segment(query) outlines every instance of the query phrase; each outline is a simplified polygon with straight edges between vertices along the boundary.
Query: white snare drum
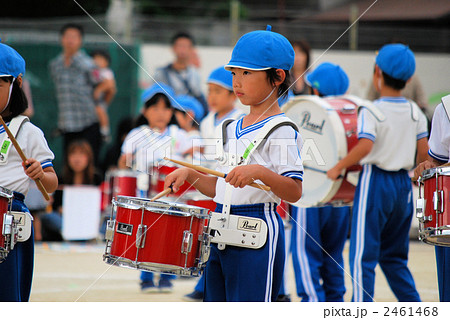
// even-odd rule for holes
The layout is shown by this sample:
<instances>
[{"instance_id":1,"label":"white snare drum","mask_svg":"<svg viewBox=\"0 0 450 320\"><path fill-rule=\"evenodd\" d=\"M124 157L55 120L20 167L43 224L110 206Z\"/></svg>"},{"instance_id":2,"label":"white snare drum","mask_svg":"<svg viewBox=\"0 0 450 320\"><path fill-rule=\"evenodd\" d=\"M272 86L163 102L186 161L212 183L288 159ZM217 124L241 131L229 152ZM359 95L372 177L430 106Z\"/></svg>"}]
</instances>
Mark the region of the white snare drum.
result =
<instances>
[{"instance_id":1,"label":"white snare drum","mask_svg":"<svg viewBox=\"0 0 450 320\"><path fill-rule=\"evenodd\" d=\"M108 221L106 233L106 248L103 260L109 264L136 269L189 276L198 276L209 256L210 240L208 225L210 214L208 209L188 205L159 201L152 202L148 199L120 196L112 202L116 219Z\"/></svg>"},{"instance_id":2,"label":"white snare drum","mask_svg":"<svg viewBox=\"0 0 450 320\"><path fill-rule=\"evenodd\" d=\"M16 226L13 215L12 215L10 210L13 197L13 193L9 190L0 186L0 263L5 260L9 252L13 249L15 244L17 241L17 233Z\"/></svg>"},{"instance_id":3,"label":"white snare drum","mask_svg":"<svg viewBox=\"0 0 450 320\"><path fill-rule=\"evenodd\" d=\"M416 215L419 220L419 239L426 243L433 245L450 247L450 167L438 167L430 169L424 171L421 179L419 179L419 197L416 206ZM422 195L422 187L423 189L423 198Z\"/></svg>"},{"instance_id":4,"label":"white snare drum","mask_svg":"<svg viewBox=\"0 0 450 320\"><path fill-rule=\"evenodd\" d=\"M300 96L291 100L282 107L282 111L297 124L304 142L302 154L304 169L304 181L302 198L294 204L301 207L308 207L320 205L330 202L337 202L348 203L353 201L355 186L347 181L347 175L351 173L357 173L361 170L361 166L353 166L348 169L343 179L333 181L327 178L326 172L330 169L350 151L357 143L357 120L358 104L355 97L346 96L329 98L322 98L315 96Z\"/></svg>"}]
</instances>

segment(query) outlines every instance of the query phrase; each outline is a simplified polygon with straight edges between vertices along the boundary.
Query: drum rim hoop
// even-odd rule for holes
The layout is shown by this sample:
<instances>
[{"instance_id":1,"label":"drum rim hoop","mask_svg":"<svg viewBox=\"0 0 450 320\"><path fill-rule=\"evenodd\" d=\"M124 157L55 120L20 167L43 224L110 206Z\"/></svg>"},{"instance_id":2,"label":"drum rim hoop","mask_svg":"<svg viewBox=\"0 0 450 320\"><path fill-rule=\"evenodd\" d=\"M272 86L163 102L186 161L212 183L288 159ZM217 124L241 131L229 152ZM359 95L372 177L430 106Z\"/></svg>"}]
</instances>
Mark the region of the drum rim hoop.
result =
<instances>
[{"instance_id":1,"label":"drum rim hoop","mask_svg":"<svg viewBox=\"0 0 450 320\"><path fill-rule=\"evenodd\" d=\"M0 186L0 197L8 198L8 199L13 197L13 191L10 190L4 187Z\"/></svg>"}]
</instances>

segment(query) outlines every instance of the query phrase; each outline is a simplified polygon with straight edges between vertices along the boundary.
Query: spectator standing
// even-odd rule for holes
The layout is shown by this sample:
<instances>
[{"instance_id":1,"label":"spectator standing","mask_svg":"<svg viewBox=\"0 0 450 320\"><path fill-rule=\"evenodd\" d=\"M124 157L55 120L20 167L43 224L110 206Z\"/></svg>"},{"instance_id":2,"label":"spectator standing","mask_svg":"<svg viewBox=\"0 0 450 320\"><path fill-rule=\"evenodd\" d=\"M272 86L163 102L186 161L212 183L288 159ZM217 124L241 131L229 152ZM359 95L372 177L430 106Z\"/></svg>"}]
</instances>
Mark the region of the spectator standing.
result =
<instances>
[{"instance_id":1,"label":"spectator standing","mask_svg":"<svg viewBox=\"0 0 450 320\"><path fill-rule=\"evenodd\" d=\"M172 50L175 56L175 60L166 66L158 68L153 79L158 83L163 83L168 85L174 89L176 95L190 95L197 99L201 104L204 110L203 114L207 114L208 110L208 106L204 95L201 90L201 82L200 75L196 67L192 65L192 58L195 52L194 50L195 42L193 37L189 33L180 32L173 36L172 41L171 39Z\"/></svg>"},{"instance_id":2,"label":"spectator standing","mask_svg":"<svg viewBox=\"0 0 450 320\"><path fill-rule=\"evenodd\" d=\"M58 129L63 133L64 154L66 154L67 147L73 140L80 139L86 139L90 144L94 152L94 156L95 164L98 165L98 161L99 153L102 142L98 117L96 111L93 93L95 85L101 85L95 82L95 74L96 67L93 61L87 54L80 50L82 45L83 35L83 30L81 26L74 24L65 24L60 31L61 39L62 53L60 54L50 62L50 72L55 86L59 113L58 116Z\"/></svg>"}]
</instances>

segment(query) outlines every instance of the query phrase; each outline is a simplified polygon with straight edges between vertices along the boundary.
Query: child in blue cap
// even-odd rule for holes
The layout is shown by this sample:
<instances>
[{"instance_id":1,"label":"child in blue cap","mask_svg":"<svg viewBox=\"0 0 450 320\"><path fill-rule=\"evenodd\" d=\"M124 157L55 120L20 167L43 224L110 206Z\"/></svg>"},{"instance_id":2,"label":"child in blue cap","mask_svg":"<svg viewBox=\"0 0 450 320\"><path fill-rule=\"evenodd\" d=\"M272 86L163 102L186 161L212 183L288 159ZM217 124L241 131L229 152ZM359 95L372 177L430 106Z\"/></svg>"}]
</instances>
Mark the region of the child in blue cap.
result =
<instances>
[{"instance_id":1,"label":"child in blue cap","mask_svg":"<svg viewBox=\"0 0 450 320\"><path fill-rule=\"evenodd\" d=\"M173 185L174 192L187 180L203 194L214 199L217 204L216 212L220 212L224 226L217 225L212 242L210 256L205 269L205 284L204 301L273 301L277 298L281 283L284 265L284 229L282 219L275 211L280 199L290 202L295 202L301 197L303 170L300 152L302 142L295 124L281 112L277 99L287 93L289 86L289 73L294 61L294 51L288 40L283 35L268 30L250 32L241 37L234 47L231 60L225 67L233 76L233 90L243 104L250 106L250 113L239 120L225 121L222 125L222 139L218 139L218 155L219 163L217 170L227 174L225 179L204 175L188 168L179 169L166 177L165 186ZM238 241L231 237L222 241L222 233L234 231L241 233L236 227L225 227L228 220L237 219L248 221L257 221L261 228L267 227L267 233L261 233L264 241L261 247L254 248L251 240ZM270 192L247 185L256 181L271 187Z\"/></svg>"},{"instance_id":2,"label":"child in blue cap","mask_svg":"<svg viewBox=\"0 0 450 320\"><path fill-rule=\"evenodd\" d=\"M318 207L304 208L295 206L291 206L292 227L291 234L292 250L292 260L294 268L297 291L298 296L302 298L302 302L344 302L345 286L343 251L348 232L350 213L350 206L344 204L339 206L329 203ZM314 71L306 75L305 80L312 94L322 97L343 95L347 92L349 85L348 76L340 66L329 62L323 62Z\"/></svg>"},{"instance_id":3,"label":"child in blue cap","mask_svg":"<svg viewBox=\"0 0 450 320\"><path fill-rule=\"evenodd\" d=\"M389 44L383 46L376 57L373 77L375 89L380 92L380 99L374 101L374 108L362 107L358 115L358 144L337 165L328 171L328 177L334 180L347 168L359 162L363 166L355 193L352 218L350 246L350 268L353 281L353 301L372 301L374 296L375 268L378 262L383 271L392 290L399 301L420 301L413 278L407 266L410 226L413 213L412 185L407 171L412 169L416 159L418 163L425 160L427 152L427 124L426 117L415 103L402 97L401 91L415 71L415 57L409 47L401 44Z\"/></svg>"},{"instance_id":4,"label":"child in blue cap","mask_svg":"<svg viewBox=\"0 0 450 320\"><path fill-rule=\"evenodd\" d=\"M49 147L42 131L31 123L27 117L20 115L29 106L22 88L22 78L25 73L25 62L18 52L6 45L0 43L0 113L10 130L14 134L19 145L28 158L24 163L8 138L4 128L0 127L0 140L2 144L0 162L0 184L2 191L11 190L14 196L10 210L21 212L25 215L29 215L29 211L24 203L29 187L30 179L39 179L49 194L57 188L58 180L52 164L54 156ZM34 255L34 234L32 224L29 238L15 244L13 249L8 253L3 262L0 257L0 301L14 302L29 301L33 275ZM6 212L1 212L2 216Z\"/></svg>"}]
</instances>

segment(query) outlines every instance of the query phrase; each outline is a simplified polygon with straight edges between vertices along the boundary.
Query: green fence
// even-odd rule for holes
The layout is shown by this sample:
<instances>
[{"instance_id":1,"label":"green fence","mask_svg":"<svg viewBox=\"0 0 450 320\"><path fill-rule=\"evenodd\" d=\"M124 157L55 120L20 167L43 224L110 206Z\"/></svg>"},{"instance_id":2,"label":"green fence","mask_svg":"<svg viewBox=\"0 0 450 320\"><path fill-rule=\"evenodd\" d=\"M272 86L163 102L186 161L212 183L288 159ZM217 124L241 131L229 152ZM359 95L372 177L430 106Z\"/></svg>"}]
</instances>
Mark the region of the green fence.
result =
<instances>
[{"instance_id":1,"label":"green fence","mask_svg":"<svg viewBox=\"0 0 450 320\"><path fill-rule=\"evenodd\" d=\"M25 78L29 80L32 92L32 96L35 112L31 120L36 125L42 129L45 135L50 147L55 154L54 167L59 174L63 164L62 138L57 131L57 120L58 110L54 88L50 75L48 66L49 62L61 52L61 46L58 44L12 42L8 44L15 48L24 58L26 62L26 73ZM117 93L113 102L108 109L110 120L113 142L116 135L117 126L121 119L126 116L135 115L139 101L138 74L138 67L126 53L114 43L106 44L91 44L87 43L83 46L87 52L97 49L102 49L108 51L111 56L111 67L115 74L117 86ZM123 47L132 57L138 61L140 60L139 54L140 50L139 45L123 45ZM108 146L105 144L100 151L102 156Z\"/></svg>"}]
</instances>

